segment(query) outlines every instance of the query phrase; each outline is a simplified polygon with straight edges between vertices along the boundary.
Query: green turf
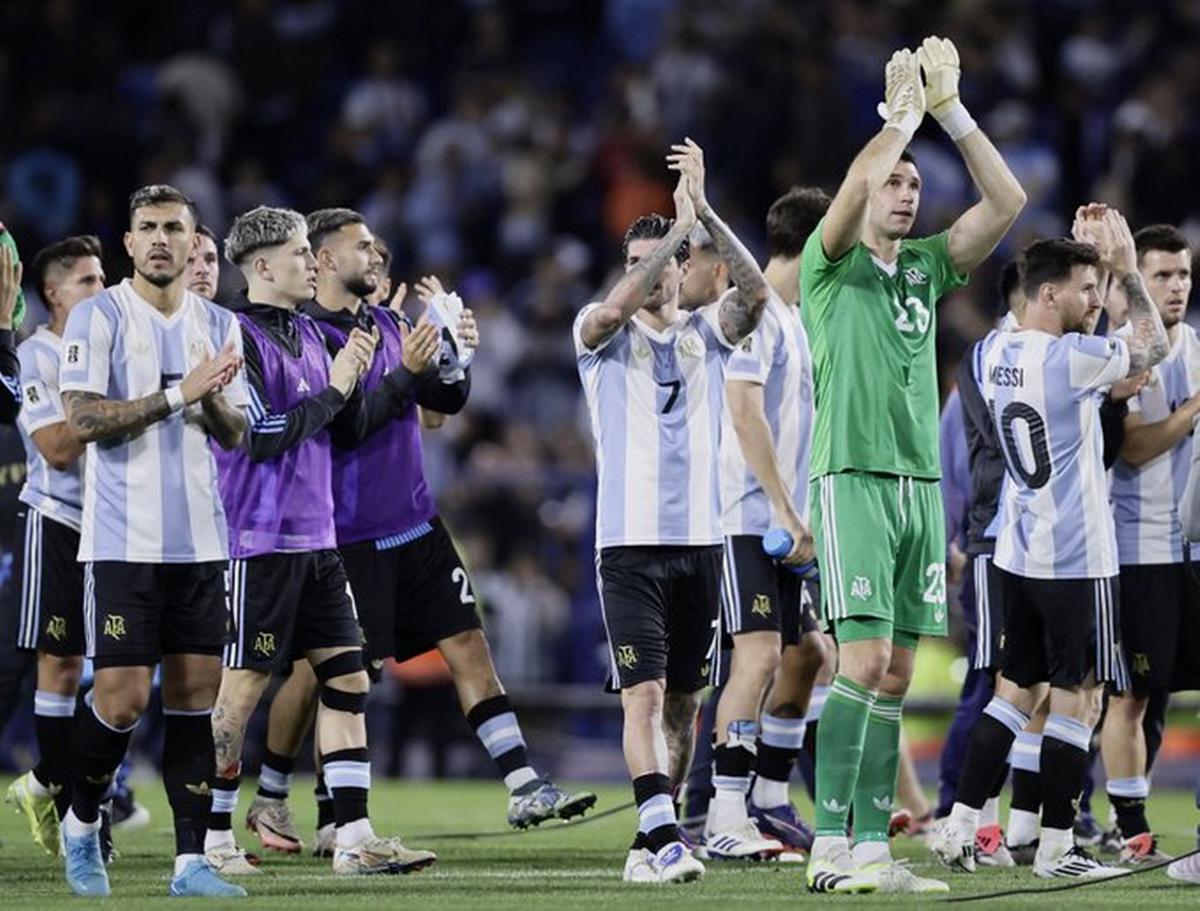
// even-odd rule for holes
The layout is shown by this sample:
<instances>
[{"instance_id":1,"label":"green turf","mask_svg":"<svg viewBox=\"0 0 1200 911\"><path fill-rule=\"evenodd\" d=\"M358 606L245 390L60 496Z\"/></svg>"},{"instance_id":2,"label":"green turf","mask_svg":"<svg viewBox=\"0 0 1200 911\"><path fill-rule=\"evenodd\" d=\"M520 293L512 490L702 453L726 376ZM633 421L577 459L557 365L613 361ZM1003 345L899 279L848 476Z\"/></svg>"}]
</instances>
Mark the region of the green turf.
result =
<instances>
[{"instance_id":1,"label":"green turf","mask_svg":"<svg viewBox=\"0 0 1200 911\"><path fill-rule=\"evenodd\" d=\"M326 861L272 856L265 863L266 874L245 881L252 899L226 903L241 908L336 911L385 906L497 909L687 907L785 908L800 902L927 907L933 902L901 897L817 897L803 891L801 866L710 864L703 882L672 887L626 886L619 874L635 821L632 809L565 831L542 830L509 837L435 839L417 835L503 830L505 795L499 785L486 783L398 783L378 781L372 791L372 816L379 832L403 835L407 843L438 851L438 865L412 877L334 878ZM163 906L172 849L168 811L160 787L146 781L137 792L153 813L150 826L134 833L117 833L121 856L110 869L114 898L107 906L140 910ZM22 819L4 807L0 817L0 906L7 911L60 907L85 908L89 903L70 897L62 880L60 862L35 850ZM1155 870L1123 883L1103 884L1049 896L1032 896L985 903L1009 908L1196 908L1200 902L1200 887L1181 886ZM1024 868L1014 872L989 870L970 876L943 871L920 844L901 839L893 844L898 855L911 858L918 873L948 878L955 896L1024 887L1047 888ZM1158 793L1150 800L1150 817L1163 835L1163 849L1176 854L1191 847L1197 816L1190 793ZM311 782L297 781L294 801L303 833L313 830ZM602 786L598 811L628 802L626 787ZM240 808L244 811L252 791L244 789ZM1096 808L1101 819L1107 808L1101 803Z\"/></svg>"}]
</instances>

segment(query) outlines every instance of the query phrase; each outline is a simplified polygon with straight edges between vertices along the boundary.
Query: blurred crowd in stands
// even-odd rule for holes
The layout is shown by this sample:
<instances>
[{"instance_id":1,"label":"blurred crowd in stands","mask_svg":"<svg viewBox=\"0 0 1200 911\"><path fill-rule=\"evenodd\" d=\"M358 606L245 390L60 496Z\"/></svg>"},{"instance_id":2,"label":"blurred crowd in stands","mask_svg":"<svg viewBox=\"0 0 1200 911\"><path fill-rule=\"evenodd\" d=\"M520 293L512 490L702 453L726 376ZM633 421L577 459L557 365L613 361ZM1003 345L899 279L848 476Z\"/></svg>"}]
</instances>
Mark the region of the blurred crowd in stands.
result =
<instances>
[{"instance_id":1,"label":"blurred crowd in stands","mask_svg":"<svg viewBox=\"0 0 1200 911\"><path fill-rule=\"evenodd\" d=\"M932 32L953 36L962 54L964 99L1024 183L1030 203L997 257L941 309L939 348L946 377L966 342L982 334L999 309L994 278L1000 261L1032 236L1062 234L1077 203L1096 196L1124 209L1135 228L1150 221L1174 221L1200 241L1200 106L1200 3L1147 0L1137 4L1075 0L743 0L721 3L693 0L247 0L152 3L24 0L0 5L0 214L26 253L71 232L99 234L110 281L129 273L121 241L130 189L152 181L176 184L197 199L204 220L220 234L233 216L257 204L357 207L391 248L396 283L434 271L476 310L482 338L468 409L427 438L428 468L446 521L466 549L486 608L500 675L508 682L593 682L604 674L592 559L594 469L569 330L575 312L611 282L624 227L640 213L670 210L670 176L662 160L668 144L688 134L707 150L711 200L752 249L762 251L763 219L770 201L794 183L835 187L854 152L876 128L884 62L894 48ZM912 146L925 182L918 234L939 230L971 201L970 180L938 129L925 127Z\"/></svg>"}]
</instances>

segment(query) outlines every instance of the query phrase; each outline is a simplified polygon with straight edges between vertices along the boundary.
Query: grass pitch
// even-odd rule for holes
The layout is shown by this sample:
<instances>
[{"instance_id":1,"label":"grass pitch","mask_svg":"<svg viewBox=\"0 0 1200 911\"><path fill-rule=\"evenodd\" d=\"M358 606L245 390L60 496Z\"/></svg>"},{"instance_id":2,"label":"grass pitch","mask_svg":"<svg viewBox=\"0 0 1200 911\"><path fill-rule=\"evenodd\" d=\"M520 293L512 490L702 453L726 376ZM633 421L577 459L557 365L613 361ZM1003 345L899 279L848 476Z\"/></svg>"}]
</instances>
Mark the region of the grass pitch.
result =
<instances>
[{"instance_id":1,"label":"grass pitch","mask_svg":"<svg viewBox=\"0 0 1200 911\"><path fill-rule=\"evenodd\" d=\"M623 859L637 818L631 809L563 830L549 824L528 834L480 837L435 837L444 834L503 831L506 796L501 785L486 782L402 783L378 780L371 794L372 817L379 833L401 834L408 844L436 850L440 862L428 871L404 877L334 878L327 862L306 857L267 856L263 875L243 880L252 897L220 904L245 909L348 911L356 906L464 909L600 909L728 907L794 908L797 903L835 903L843 905L931 907L936 898L893 896L827 897L810 895L804 890L801 865L711 863L702 882L671 887L627 886L620 881ZM114 897L105 903L71 897L62 878L61 862L35 849L22 818L5 805L0 816L0 906L9 911L102 905L126 910L160 908L165 901L173 847L165 798L158 784L141 781L137 796L153 813L149 827L118 835L119 859L109 868ZM1195 908L1200 906L1200 888L1175 883L1159 870L1122 880L1059 893L989 900L960 907L1047 908ZM893 842L894 854L911 859L917 872L949 880L953 897L1031 887L1045 890L1054 884L1035 879L1026 867L1013 871L983 870L972 877L942 869L923 846L906 838ZM1198 815L1190 793L1166 792L1152 797L1149 811L1167 852L1177 854L1193 848ZM310 781L297 780L292 799L303 833L311 833L315 816ZM600 786L597 813L629 802L628 787ZM253 792L251 785L244 787L240 807L243 814ZM1101 797L1094 809L1101 820L1108 811ZM258 848L252 836L241 833L243 847Z\"/></svg>"}]
</instances>

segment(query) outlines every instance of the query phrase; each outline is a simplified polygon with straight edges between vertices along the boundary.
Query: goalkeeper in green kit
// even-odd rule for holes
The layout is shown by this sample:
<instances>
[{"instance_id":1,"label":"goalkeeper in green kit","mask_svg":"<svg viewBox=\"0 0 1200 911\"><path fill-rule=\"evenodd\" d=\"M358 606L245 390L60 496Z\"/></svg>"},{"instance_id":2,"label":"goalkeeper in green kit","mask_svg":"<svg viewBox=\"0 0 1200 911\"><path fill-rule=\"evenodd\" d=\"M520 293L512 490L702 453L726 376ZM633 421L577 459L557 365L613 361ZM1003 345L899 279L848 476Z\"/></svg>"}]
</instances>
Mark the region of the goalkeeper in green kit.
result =
<instances>
[{"instance_id":1,"label":"goalkeeper in green kit","mask_svg":"<svg viewBox=\"0 0 1200 911\"><path fill-rule=\"evenodd\" d=\"M1026 197L1020 185L959 100L959 57L950 40L927 37L918 51L898 50L886 66L885 125L855 158L824 219L807 241L801 261L802 316L812 347L816 404L810 479L811 515L821 569L823 612L839 643L839 666L817 732L816 836L807 871L807 886L814 892L946 892L946 883L918 877L891 859L888 843L888 826L897 776L901 706L911 678L919 637L946 634L945 529L939 486L939 394L935 359L936 305L943 293L965 284L967 274L988 256L1018 216ZM982 197L944 232L926 238L906 239L916 217L922 183L916 163L905 149L928 110L956 144ZM855 843L851 849L846 832L852 806Z\"/></svg>"}]
</instances>

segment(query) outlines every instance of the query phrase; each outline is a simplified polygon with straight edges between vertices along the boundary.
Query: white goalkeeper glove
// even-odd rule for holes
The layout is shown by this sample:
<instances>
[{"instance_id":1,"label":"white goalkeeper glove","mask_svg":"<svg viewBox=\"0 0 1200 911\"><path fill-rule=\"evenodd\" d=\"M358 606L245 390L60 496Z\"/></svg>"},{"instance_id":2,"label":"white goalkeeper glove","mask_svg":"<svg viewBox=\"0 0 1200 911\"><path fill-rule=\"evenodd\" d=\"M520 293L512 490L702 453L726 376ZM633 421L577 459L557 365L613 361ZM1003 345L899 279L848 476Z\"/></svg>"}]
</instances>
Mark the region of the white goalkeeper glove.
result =
<instances>
[{"instance_id":1,"label":"white goalkeeper glove","mask_svg":"<svg viewBox=\"0 0 1200 911\"><path fill-rule=\"evenodd\" d=\"M436 294L429 299L427 313L429 320L438 328L442 341L436 360L439 378L444 382L449 383L462 380L475 355L475 349L465 345L458 335L458 326L464 307L463 301L456 292Z\"/></svg>"},{"instance_id":2,"label":"white goalkeeper glove","mask_svg":"<svg viewBox=\"0 0 1200 911\"><path fill-rule=\"evenodd\" d=\"M959 84L961 71L959 54L953 42L948 39L932 36L925 38L916 55L924 72L928 109L952 140L958 141L976 129L977 125L962 103L959 94Z\"/></svg>"},{"instance_id":3,"label":"white goalkeeper glove","mask_svg":"<svg viewBox=\"0 0 1200 911\"><path fill-rule=\"evenodd\" d=\"M910 141L922 121L926 108L925 90L921 81L919 65L916 56L909 49L900 49L893 54L885 69L885 101L878 105L877 110L886 125L900 130Z\"/></svg>"}]
</instances>

